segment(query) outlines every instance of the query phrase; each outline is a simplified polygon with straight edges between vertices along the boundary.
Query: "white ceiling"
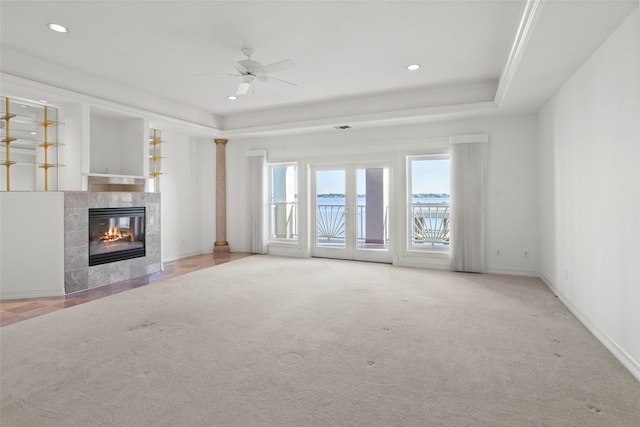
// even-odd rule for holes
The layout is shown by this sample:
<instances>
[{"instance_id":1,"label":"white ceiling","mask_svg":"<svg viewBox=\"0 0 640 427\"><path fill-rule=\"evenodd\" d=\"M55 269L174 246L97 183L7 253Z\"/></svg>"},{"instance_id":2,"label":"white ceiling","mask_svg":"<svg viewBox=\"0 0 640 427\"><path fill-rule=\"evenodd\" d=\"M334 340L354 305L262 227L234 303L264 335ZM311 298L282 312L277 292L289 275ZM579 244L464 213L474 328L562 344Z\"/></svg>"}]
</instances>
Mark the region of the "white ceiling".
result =
<instances>
[{"instance_id":1,"label":"white ceiling","mask_svg":"<svg viewBox=\"0 0 640 427\"><path fill-rule=\"evenodd\" d=\"M328 115L350 117L360 114L377 114L495 100L496 89L503 92L504 108L520 111L534 111L570 76L638 4L638 0L618 1L353 1L1 1L2 72L85 93L88 82L107 82L216 116L220 128L227 129L267 125L291 116L295 120L314 120ZM239 77L199 75L235 73L234 64L243 58L241 47L255 48L253 59L265 64L291 58L298 67L272 75L297 84L296 89L285 89L257 82L253 91L233 102L227 99L241 82ZM52 21L69 27L68 34L53 33L45 26ZM405 67L413 62L423 65L421 69L410 73ZM26 58L45 65L45 70L36 70ZM520 26L524 14L532 21L529 27ZM512 48L519 39L523 50L514 52ZM500 80L506 68L515 73Z\"/></svg>"}]
</instances>

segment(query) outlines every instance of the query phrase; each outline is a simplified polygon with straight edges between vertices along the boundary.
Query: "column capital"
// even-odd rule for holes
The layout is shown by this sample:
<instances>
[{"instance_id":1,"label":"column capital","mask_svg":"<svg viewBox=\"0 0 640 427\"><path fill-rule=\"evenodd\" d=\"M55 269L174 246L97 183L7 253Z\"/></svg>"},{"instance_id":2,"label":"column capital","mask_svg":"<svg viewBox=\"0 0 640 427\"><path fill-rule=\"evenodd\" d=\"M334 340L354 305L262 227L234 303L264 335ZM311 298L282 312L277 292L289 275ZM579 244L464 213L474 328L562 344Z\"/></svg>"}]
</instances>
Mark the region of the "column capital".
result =
<instances>
[{"instance_id":1,"label":"column capital","mask_svg":"<svg viewBox=\"0 0 640 427\"><path fill-rule=\"evenodd\" d=\"M226 145L228 141L228 139L214 139L214 141L216 144L217 145L221 144L222 145Z\"/></svg>"}]
</instances>

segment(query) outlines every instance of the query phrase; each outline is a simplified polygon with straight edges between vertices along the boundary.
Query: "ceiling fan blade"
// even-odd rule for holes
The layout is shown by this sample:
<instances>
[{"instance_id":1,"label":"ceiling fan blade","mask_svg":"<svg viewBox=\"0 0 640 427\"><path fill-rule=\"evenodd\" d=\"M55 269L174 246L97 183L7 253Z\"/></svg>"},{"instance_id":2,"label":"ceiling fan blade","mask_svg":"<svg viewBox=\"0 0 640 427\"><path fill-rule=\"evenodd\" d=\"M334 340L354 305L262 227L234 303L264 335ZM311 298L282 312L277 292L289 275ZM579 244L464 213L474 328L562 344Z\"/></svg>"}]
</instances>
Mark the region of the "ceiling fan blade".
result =
<instances>
[{"instance_id":1,"label":"ceiling fan blade","mask_svg":"<svg viewBox=\"0 0 640 427\"><path fill-rule=\"evenodd\" d=\"M197 77L202 77L219 76L224 76L239 77L239 75L237 74L195 74L192 76Z\"/></svg>"},{"instance_id":2,"label":"ceiling fan blade","mask_svg":"<svg viewBox=\"0 0 640 427\"><path fill-rule=\"evenodd\" d=\"M275 72L283 71L289 69L297 67L297 66L292 60L289 59L282 61L263 66L262 68L264 73L267 74Z\"/></svg>"},{"instance_id":3,"label":"ceiling fan blade","mask_svg":"<svg viewBox=\"0 0 640 427\"><path fill-rule=\"evenodd\" d=\"M275 86L281 87L283 88L292 89L297 87L297 84L280 79L275 78L270 76L260 76L260 81L271 84Z\"/></svg>"},{"instance_id":4,"label":"ceiling fan blade","mask_svg":"<svg viewBox=\"0 0 640 427\"><path fill-rule=\"evenodd\" d=\"M243 81L244 82L241 82L236 92L236 95L243 95L247 93L251 84L251 82L247 82Z\"/></svg>"}]
</instances>

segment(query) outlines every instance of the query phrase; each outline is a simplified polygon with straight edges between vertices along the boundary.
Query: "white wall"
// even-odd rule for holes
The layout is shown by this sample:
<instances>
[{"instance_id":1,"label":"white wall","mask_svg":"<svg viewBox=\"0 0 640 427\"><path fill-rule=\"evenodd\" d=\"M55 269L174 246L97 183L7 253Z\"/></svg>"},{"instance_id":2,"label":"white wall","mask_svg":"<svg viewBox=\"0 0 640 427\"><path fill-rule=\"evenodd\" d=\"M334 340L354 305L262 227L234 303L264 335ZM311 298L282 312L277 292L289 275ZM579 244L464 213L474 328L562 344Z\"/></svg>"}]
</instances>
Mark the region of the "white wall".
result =
<instances>
[{"instance_id":1,"label":"white wall","mask_svg":"<svg viewBox=\"0 0 640 427\"><path fill-rule=\"evenodd\" d=\"M0 197L0 244L1 250L0 267L0 299L54 296L64 295L64 253L61 249L64 245L64 192L1 192Z\"/></svg>"},{"instance_id":2,"label":"white wall","mask_svg":"<svg viewBox=\"0 0 640 427\"><path fill-rule=\"evenodd\" d=\"M198 198L198 204L195 208L199 208L201 217L200 230L200 235L201 253L212 253L216 237L216 216L215 211L216 189L216 145L212 138L193 138L196 143L197 155L197 160L190 166L197 168L200 163L203 166L199 168L199 176L198 180L200 184Z\"/></svg>"},{"instance_id":3,"label":"white wall","mask_svg":"<svg viewBox=\"0 0 640 427\"><path fill-rule=\"evenodd\" d=\"M341 131L267 138L243 139L231 139L227 145L228 240L233 251L249 251L247 178L248 174L245 151L255 149L267 149L269 159L292 160L302 159L309 161L320 154L327 156L345 151L345 145L360 153L360 157L371 156L382 142L398 165L403 161L395 149L399 145L416 147L428 151L442 146L442 139L457 135L485 133L489 135L489 151L486 248L487 252L487 269L491 272L537 275L538 271L537 173L536 118L532 114L501 118L487 118L387 128ZM500 256L495 255L496 249L500 249ZM530 256L525 258L525 249Z\"/></svg>"},{"instance_id":4,"label":"white wall","mask_svg":"<svg viewBox=\"0 0 640 427\"><path fill-rule=\"evenodd\" d=\"M59 147L59 157L65 166L60 171L61 177L59 189L66 191L80 191L87 190L86 177L83 177L84 168L89 173L89 150L84 150L83 141L85 141L88 148L90 137L90 108L88 104L77 103L68 106L63 110L64 114L63 120L65 124L61 130L62 133L61 138L64 145Z\"/></svg>"},{"instance_id":5,"label":"white wall","mask_svg":"<svg viewBox=\"0 0 640 427\"><path fill-rule=\"evenodd\" d=\"M618 358L640 380L640 11L636 10L609 38L547 104L539 114L539 130L540 140L539 159L541 256L541 272L544 279L567 305Z\"/></svg>"},{"instance_id":6,"label":"white wall","mask_svg":"<svg viewBox=\"0 0 640 427\"><path fill-rule=\"evenodd\" d=\"M215 217L209 214L209 209L214 210L213 203L215 196L210 190L215 183L215 150L212 155L206 148L215 145L213 141L199 140L177 133L163 131L162 139L168 143L162 145L162 173L160 180L162 215L162 237L163 261L169 261L205 252L212 252L214 237L211 232L215 229ZM202 223L213 223L213 228L203 229ZM207 172L213 170L214 178L207 177Z\"/></svg>"},{"instance_id":7,"label":"white wall","mask_svg":"<svg viewBox=\"0 0 640 427\"><path fill-rule=\"evenodd\" d=\"M146 160L147 151L146 140L147 135L141 118L129 118L128 119L103 117L92 113L90 123L90 173L142 176L143 172L143 166Z\"/></svg>"},{"instance_id":8,"label":"white wall","mask_svg":"<svg viewBox=\"0 0 640 427\"><path fill-rule=\"evenodd\" d=\"M123 138L120 142L122 148L120 160L125 175L146 176L144 170L148 163L148 126L145 126L143 118L135 118L124 121L121 125Z\"/></svg>"},{"instance_id":9,"label":"white wall","mask_svg":"<svg viewBox=\"0 0 640 427\"><path fill-rule=\"evenodd\" d=\"M122 141L123 137L120 122L116 120L91 115L90 135L91 147L90 154L90 172L95 173L108 174L133 175L125 172L123 165L119 160L122 156Z\"/></svg>"}]
</instances>

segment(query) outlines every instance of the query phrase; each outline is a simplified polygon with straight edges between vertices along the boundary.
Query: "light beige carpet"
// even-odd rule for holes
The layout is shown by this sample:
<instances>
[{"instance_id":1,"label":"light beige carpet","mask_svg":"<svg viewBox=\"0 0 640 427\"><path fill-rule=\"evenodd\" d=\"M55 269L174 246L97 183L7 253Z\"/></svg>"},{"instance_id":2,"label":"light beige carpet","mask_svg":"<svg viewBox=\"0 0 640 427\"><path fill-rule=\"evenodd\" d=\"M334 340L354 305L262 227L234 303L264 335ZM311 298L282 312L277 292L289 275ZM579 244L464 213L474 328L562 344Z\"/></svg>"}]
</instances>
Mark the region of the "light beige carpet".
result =
<instances>
[{"instance_id":1,"label":"light beige carpet","mask_svg":"<svg viewBox=\"0 0 640 427\"><path fill-rule=\"evenodd\" d=\"M538 279L441 272L344 261L254 256L111 296L1 328L1 401L0 424L4 426L569 426L638 426L640 421L640 383L577 321Z\"/></svg>"}]
</instances>

